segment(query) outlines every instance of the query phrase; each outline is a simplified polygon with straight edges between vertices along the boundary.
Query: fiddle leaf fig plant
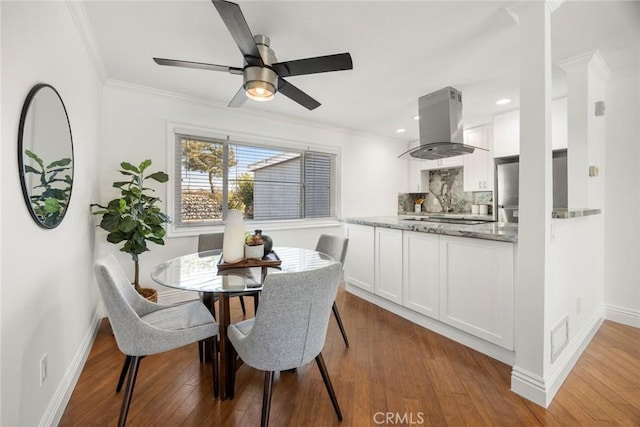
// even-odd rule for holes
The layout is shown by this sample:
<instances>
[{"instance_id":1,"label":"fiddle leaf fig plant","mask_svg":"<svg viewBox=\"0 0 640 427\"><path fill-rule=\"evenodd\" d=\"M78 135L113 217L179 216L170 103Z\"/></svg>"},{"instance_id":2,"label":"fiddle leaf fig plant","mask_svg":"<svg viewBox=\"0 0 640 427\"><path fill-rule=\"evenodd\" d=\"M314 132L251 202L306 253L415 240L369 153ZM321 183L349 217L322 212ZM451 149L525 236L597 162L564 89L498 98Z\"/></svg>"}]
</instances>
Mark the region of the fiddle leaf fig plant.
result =
<instances>
[{"instance_id":1,"label":"fiddle leaf fig plant","mask_svg":"<svg viewBox=\"0 0 640 427\"><path fill-rule=\"evenodd\" d=\"M52 162L47 165L44 160L32 151L25 149L25 156L29 158L33 161L33 165L25 165L24 170L25 174L33 174L35 184L30 192L30 200L33 211L45 226L54 226L59 223L67 208L70 197L72 185L72 158L63 158Z\"/></svg>"},{"instance_id":2,"label":"fiddle leaf fig plant","mask_svg":"<svg viewBox=\"0 0 640 427\"><path fill-rule=\"evenodd\" d=\"M170 223L170 218L155 204L161 200L148 194L156 190L144 186L146 180L152 180L162 183L166 183L170 177L164 172L155 172L145 176L145 172L152 163L148 158L136 166L126 162L121 163L119 172L129 179L125 181L115 181L112 186L121 191L121 197L112 200L105 206L98 204L91 204L92 208L101 208L91 213L95 215L103 215L99 226L108 232L107 241L115 244L124 243L120 250L131 255L135 265L135 270L133 286L140 292L139 279L139 255L149 250L147 242L152 242L160 245L164 245L165 230L164 225Z\"/></svg>"}]
</instances>

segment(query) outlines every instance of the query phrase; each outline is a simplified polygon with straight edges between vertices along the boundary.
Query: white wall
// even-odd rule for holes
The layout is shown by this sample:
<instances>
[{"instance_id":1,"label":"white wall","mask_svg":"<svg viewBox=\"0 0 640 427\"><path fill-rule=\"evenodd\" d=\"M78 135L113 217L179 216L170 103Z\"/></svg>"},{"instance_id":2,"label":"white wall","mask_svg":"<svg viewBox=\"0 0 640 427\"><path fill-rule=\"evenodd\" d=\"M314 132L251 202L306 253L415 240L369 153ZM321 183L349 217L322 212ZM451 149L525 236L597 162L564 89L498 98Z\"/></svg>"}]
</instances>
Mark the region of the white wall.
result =
<instances>
[{"instance_id":1,"label":"white wall","mask_svg":"<svg viewBox=\"0 0 640 427\"><path fill-rule=\"evenodd\" d=\"M167 159L168 135L168 123L177 123L214 131L225 131L232 135L243 134L277 140L325 146L340 150L340 217L380 215L395 215L397 211L397 193L406 189L406 162L397 159L397 155L405 149L403 144L340 129L317 125L313 123L280 118L273 115L248 111L244 109L233 109L194 99L117 82L107 82L103 94L103 146L100 154L102 185L105 202L118 194L110 184L120 176L116 171L122 161L137 163L147 158L152 160L151 170L172 171ZM150 252L140 255L141 279L145 286L160 288L161 295L169 290L153 284L149 278L150 270L161 261L195 251L198 237L167 237L165 247L153 245ZM313 248L320 233L342 233L338 222L322 228L284 229L261 227L265 233L273 237L275 245ZM129 275L133 276L133 263L127 254L117 252L119 247L101 242L100 251L115 252ZM167 192L172 186L174 176L167 186L155 186L164 203L170 198ZM103 242L105 234L100 230L97 238Z\"/></svg>"},{"instance_id":2,"label":"white wall","mask_svg":"<svg viewBox=\"0 0 640 427\"><path fill-rule=\"evenodd\" d=\"M2 350L1 387L2 397L0 426L29 426L56 422L56 410L71 386L72 376L81 362L82 350L91 344L99 300L92 272L94 231L88 213L88 206L98 192L97 151L99 140L101 84L65 2L2 2L1 40L2 88L1 209L0 213L1 289L1 346ZM71 124L75 157L74 184L68 212L63 222L56 229L46 230L36 225L29 215L22 197L16 156L19 117L25 98L31 87L40 82L49 83L58 90L66 106ZM42 387L39 382L40 360L46 352L48 356L48 376Z\"/></svg>"},{"instance_id":3,"label":"white wall","mask_svg":"<svg viewBox=\"0 0 640 427\"><path fill-rule=\"evenodd\" d=\"M605 277L604 300L607 318L640 327L640 205L638 189L640 185L640 132L638 121L640 114L640 88L638 66L639 53L636 57L635 73L619 76L614 73L607 86L605 162L606 175L605 188L605 252ZM637 39L635 52L640 51Z\"/></svg>"},{"instance_id":4,"label":"white wall","mask_svg":"<svg viewBox=\"0 0 640 427\"><path fill-rule=\"evenodd\" d=\"M548 282L545 295L544 339L545 343L543 358L545 378L549 400L554 396L599 327L603 318L603 264L603 215L597 215L580 218L552 220L551 242L549 247L548 270ZM551 336L556 327L564 331L560 325L568 318L568 343L552 357ZM557 333L556 338L564 333Z\"/></svg>"}]
</instances>

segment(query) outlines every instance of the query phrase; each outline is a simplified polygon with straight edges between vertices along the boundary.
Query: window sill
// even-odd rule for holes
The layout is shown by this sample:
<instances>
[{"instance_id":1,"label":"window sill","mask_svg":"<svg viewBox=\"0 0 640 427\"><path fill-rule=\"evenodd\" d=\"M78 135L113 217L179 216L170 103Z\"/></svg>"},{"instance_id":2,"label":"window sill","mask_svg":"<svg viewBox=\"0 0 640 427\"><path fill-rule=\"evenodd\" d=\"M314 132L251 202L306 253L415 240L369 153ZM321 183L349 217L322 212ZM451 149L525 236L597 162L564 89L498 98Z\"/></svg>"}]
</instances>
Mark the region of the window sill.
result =
<instances>
[{"instance_id":1,"label":"window sill","mask_svg":"<svg viewBox=\"0 0 640 427\"><path fill-rule=\"evenodd\" d=\"M249 231L257 229L265 230L265 233L282 230L302 229L332 227L341 227L341 222L336 218L325 218L321 219L310 219L300 220L278 221L245 221L245 229ZM223 232L225 227L223 223L219 225L187 226L176 228L170 225L167 229L167 238L196 236L200 234L207 233Z\"/></svg>"}]
</instances>

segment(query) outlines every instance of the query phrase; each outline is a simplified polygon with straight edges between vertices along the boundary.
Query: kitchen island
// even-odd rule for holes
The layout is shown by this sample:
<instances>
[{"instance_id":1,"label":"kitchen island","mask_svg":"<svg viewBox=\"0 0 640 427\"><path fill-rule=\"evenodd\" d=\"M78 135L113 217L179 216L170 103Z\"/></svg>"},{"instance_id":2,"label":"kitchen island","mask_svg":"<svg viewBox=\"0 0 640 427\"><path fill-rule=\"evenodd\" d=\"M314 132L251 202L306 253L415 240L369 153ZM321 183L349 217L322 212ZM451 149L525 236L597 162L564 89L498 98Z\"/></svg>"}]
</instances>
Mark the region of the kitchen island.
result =
<instances>
[{"instance_id":1,"label":"kitchen island","mask_svg":"<svg viewBox=\"0 0 640 427\"><path fill-rule=\"evenodd\" d=\"M437 223L419 216L343 218L345 234L349 239L349 249L345 267L344 282L347 291L407 319L508 364L514 363L514 295L517 254L517 225L491 222Z\"/></svg>"}]
</instances>

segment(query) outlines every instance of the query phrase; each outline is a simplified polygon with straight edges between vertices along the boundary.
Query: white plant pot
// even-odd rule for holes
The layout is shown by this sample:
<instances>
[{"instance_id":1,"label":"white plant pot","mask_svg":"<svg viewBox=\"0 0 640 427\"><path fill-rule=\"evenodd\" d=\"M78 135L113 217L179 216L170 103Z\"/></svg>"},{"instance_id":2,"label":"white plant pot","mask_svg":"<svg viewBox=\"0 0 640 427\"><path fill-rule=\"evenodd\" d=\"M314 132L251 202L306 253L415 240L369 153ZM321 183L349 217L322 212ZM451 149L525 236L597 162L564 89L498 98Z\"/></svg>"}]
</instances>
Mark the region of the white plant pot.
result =
<instances>
[{"instance_id":1,"label":"white plant pot","mask_svg":"<svg viewBox=\"0 0 640 427\"><path fill-rule=\"evenodd\" d=\"M245 245L244 254L246 259L247 258L258 259L262 259L264 255L264 245L260 245L252 246Z\"/></svg>"}]
</instances>

